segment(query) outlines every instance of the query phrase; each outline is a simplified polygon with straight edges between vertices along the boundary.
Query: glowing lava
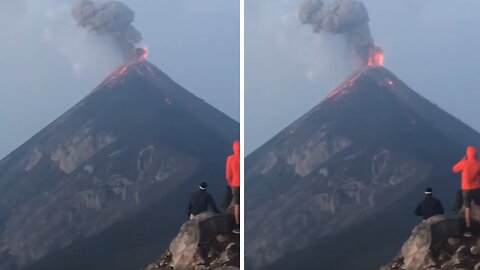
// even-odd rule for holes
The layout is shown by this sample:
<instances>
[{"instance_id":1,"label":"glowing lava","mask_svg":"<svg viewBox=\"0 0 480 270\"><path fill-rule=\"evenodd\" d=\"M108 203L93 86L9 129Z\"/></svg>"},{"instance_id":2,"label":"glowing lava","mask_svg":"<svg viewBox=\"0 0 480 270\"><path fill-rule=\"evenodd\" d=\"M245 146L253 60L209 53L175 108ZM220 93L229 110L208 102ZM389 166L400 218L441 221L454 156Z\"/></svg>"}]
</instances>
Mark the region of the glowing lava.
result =
<instances>
[{"instance_id":1,"label":"glowing lava","mask_svg":"<svg viewBox=\"0 0 480 270\"><path fill-rule=\"evenodd\" d=\"M148 57L148 48L146 47L142 47L144 48L136 48L135 51L136 58L140 61L146 61Z\"/></svg>"},{"instance_id":2,"label":"glowing lava","mask_svg":"<svg viewBox=\"0 0 480 270\"><path fill-rule=\"evenodd\" d=\"M147 47L144 47L143 50L143 52L140 57L141 60L146 61L148 57L149 52Z\"/></svg>"},{"instance_id":3,"label":"glowing lava","mask_svg":"<svg viewBox=\"0 0 480 270\"><path fill-rule=\"evenodd\" d=\"M128 67L127 65L122 65L112 74L108 81L111 82L112 82L123 76L126 72Z\"/></svg>"},{"instance_id":4,"label":"glowing lava","mask_svg":"<svg viewBox=\"0 0 480 270\"><path fill-rule=\"evenodd\" d=\"M334 91L329 94L327 98L329 99L341 93L345 90L350 88L353 87L356 80L359 76L359 73L352 78L351 78L346 85L345 83L343 87L339 87L334 90Z\"/></svg>"},{"instance_id":5,"label":"glowing lava","mask_svg":"<svg viewBox=\"0 0 480 270\"><path fill-rule=\"evenodd\" d=\"M383 50L379 47L374 47L370 49L370 54L368 62L369 67L370 66L383 66L384 58L383 54Z\"/></svg>"},{"instance_id":6,"label":"glowing lava","mask_svg":"<svg viewBox=\"0 0 480 270\"><path fill-rule=\"evenodd\" d=\"M120 78L127 72L128 66L129 65L121 65L111 76L106 79L105 84L110 87L112 87L114 82L115 82Z\"/></svg>"}]
</instances>

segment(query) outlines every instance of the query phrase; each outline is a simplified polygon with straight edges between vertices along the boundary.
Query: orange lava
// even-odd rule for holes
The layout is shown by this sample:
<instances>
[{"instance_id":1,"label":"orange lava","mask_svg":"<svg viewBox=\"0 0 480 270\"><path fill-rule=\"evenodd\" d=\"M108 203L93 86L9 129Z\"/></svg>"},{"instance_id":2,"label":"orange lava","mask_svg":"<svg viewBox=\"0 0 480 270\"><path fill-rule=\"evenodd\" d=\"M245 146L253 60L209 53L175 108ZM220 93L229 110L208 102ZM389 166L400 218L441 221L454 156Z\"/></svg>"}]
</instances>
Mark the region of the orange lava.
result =
<instances>
[{"instance_id":1,"label":"orange lava","mask_svg":"<svg viewBox=\"0 0 480 270\"><path fill-rule=\"evenodd\" d=\"M145 61L147 60L149 52L147 47L146 46L142 48L143 50L143 52L141 56L140 55L140 60Z\"/></svg>"},{"instance_id":2,"label":"orange lava","mask_svg":"<svg viewBox=\"0 0 480 270\"><path fill-rule=\"evenodd\" d=\"M349 84L344 84L344 86L336 89L332 92L329 94L327 98L329 99L341 93L346 89L351 88L353 86L354 86L355 81L359 76L359 74L357 74L347 83Z\"/></svg>"},{"instance_id":3,"label":"orange lava","mask_svg":"<svg viewBox=\"0 0 480 270\"><path fill-rule=\"evenodd\" d=\"M120 77L124 75L127 70L128 66L126 65L124 65L117 69L117 70L113 75L111 79L111 81L115 80Z\"/></svg>"},{"instance_id":4,"label":"orange lava","mask_svg":"<svg viewBox=\"0 0 480 270\"><path fill-rule=\"evenodd\" d=\"M368 62L369 67L370 66L383 66L384 58L383 54L383 50L379 47L375 47L371 49L370 50L370 54Z\"/></svg>"},{"instance_id":5,"label":"orange lava","mask_svg":"<svg viewBox=\"0 0 480 270\"><path fill-rule=\"evenodd\" d=\"M108 84L106 85L112 86L112 83L116 81L117 79L121 77L126 73L128 66L129 65L122 65L109 77L106 83Z\"/></svg>"},{"instance_id":6,"label":"orange lava","mask_svg":"<svg viewBox=\"0 0 480 270\"><path fill-rule=\"evenodd\" d=\"M118 76L122 75L126 72L127 68L127 66L122 66L117 72L116 76L118 77Z\"/></svg>"}]
</instances>

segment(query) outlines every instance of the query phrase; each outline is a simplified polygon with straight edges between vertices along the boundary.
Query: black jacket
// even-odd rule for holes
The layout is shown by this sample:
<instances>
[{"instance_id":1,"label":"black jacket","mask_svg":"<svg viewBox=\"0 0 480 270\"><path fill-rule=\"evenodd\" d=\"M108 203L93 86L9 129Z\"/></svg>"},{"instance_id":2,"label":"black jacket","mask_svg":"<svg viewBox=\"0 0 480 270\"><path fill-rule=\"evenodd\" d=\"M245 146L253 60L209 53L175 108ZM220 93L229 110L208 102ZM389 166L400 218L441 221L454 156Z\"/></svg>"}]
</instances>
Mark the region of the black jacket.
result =
<instances>
[{"instance_id":1,"label":"black jacket","mask_svg":"<svg viewBox=\"0 0 480 270\"><path fill-rule=\"evenodd\" d=\"M419 203L415 210L415 215L424 217L423 218L423 219L427 219L435 215L439 215L444 214L444 210L442 205L440 201L432 196L428 195L426 195L424 199Z\"/></svg>"},{"instance_id":2,"label":"black jacket","mask_svg":"<svg viewBox=\"0 0 480 270\"><path fill-rule=\"evenodd\" d=\"M198 190L191 195L188 206L188 216L192 215L197 215L208 210L210 210L216 213L220 213L213 199L209 193L204 190Z\"/></svg>"}]
</instances>

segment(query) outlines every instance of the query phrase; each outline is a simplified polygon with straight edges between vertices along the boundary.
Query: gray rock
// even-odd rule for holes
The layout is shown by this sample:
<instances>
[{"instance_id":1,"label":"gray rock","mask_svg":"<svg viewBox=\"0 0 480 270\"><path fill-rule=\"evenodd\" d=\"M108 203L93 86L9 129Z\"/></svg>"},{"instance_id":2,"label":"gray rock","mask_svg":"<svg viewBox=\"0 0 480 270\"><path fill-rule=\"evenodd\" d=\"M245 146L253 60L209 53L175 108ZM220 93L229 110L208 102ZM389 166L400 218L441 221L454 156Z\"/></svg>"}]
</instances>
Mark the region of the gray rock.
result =
<instances>
[{"instance_id":1,"label":"gray rock","mask_svg":"<svg viewBox=\"0 0 480 270\"><path fill-rule=\"evenodd\" d=\"M186 269L199 270L228 269L238 269L240 260L239 247L239 237L235 240L230 232L225 216L220 215L210 212L205 212L188 221L181 227L180 231L176 237L171 243L166 253L156 262L148 266L143 270L181 270Z\"/></svg>"},{"instance_id":2,"label":"gray rock","mask_svg":"<svg viewBox=\"0 0 480 270\"><path fill-rule=\"evenodd\" d=\"M473 246L470 248L470 252L474 255L480 255L480 248L477 246Z\"/></svg>"},{"instance_id":3,"label":"gray rock","mask_svg":"<svg viewBox=\"0 0 480 270\"><path fill-rule=\"evenodd\" d=\"M457 238L451 238L453 237L449 238L448 238L447 242L452 246L459 245L457 244L461 241Z\"/></svg>"},{"instance_id":4,"label":"gray rock","mask_svg":"<svg viewBox=\"0 0 480 270\"><path fill-rule=\"evenodd\" d=\"M480 238L475 235L471 238L466 238L462 237L458 238L453 237L447 238L438 238L435 232L435 228L446 222L454 222L457 220L444 220L444 217L439 216L428 220L415 227L411 235L402 247L401 253L393 259L391 263L381 268L381 270L476 270L480 270ZM459 234L452 226L453 231L445 231L444 236ZM432 240L430 232L432 232L436 240Z\"/></svg>"},{"instance_id":5,"label":"gray rock","mask_svg":"<svg viewBox=\"0 0 480 270\"><path fill-rule=\"evenodd\" d=\"M404 264L403 269L411 270L424 268L427 266L434 265L433 259L430 253L431 233L430 226L436 223L445 219L445 217L441 216L434 216L420 224L414 228L410 237L404 244L401 249L401 255L404 259L403 262Z\"/></svg>"},{"instance_id":6,"label":"gray rock","mask_svg":"<svg viewBox=\"0 0 480 270\"><path fill-rule=\"evenodd\" d=\"M199 215L184 224L176 238L171 242L169 249L172 255L172 261L171 265L176 269L193 269L194 266L204 263L204 261L198 252L199 251L198 247L200 243L201 238L200 223L208 219L215 218L217 215L213 213L207 212Z\"/></svg>"}]
</instances>

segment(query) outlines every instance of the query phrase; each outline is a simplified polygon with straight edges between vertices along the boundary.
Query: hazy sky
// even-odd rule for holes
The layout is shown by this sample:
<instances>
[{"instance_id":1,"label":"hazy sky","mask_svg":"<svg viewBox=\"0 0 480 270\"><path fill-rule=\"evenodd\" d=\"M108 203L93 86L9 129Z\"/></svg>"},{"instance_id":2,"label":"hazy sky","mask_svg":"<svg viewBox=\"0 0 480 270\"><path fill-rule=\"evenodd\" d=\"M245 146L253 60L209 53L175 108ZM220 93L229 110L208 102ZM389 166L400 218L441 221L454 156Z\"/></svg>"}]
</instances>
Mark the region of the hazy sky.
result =
<instances>
[{"instance_id":1,"label":"hazy sky","mask_svg":"<svg viewBox=\"0 0 480 270\"><path fill-rule=\"evenodd\" d=\"M112 47L108 39L90 34L75 25L70 15L70 6L76 1L62 0L0 0L0 159L6 155L72 106L92 90L121 62L120 56ZM128 0L123 2L127 3L136 13L134 25L140 30L150 51L149 61L155 64L181 85L238 121L239 117L239 5L238 1L212 0L204 1L192 0Z\"/></svg>"},{"instance_id":2,"label":"hazy sky","mask_svg":"<svg viewBox=\"0 0 480 270\"><path fill-rule=\"evenodd\" d=\"M245 56L245 120L246 153L251 152L319 102L354 69L348 62L346 45L342 37L314 34L311 27L301 25L298 19L298 8L303 0L245 0ZM399 0L395 1L375 0L364 1L370 15L370 25L375 42L385 50L385 66L416 91L477 130L480 130L480 37L478 30L480 26L480 1L472 0L457 1L437 0Z\"/></svg>"}]
</instances>

